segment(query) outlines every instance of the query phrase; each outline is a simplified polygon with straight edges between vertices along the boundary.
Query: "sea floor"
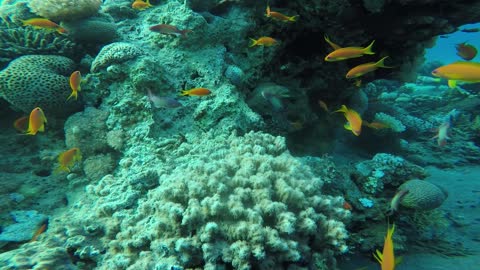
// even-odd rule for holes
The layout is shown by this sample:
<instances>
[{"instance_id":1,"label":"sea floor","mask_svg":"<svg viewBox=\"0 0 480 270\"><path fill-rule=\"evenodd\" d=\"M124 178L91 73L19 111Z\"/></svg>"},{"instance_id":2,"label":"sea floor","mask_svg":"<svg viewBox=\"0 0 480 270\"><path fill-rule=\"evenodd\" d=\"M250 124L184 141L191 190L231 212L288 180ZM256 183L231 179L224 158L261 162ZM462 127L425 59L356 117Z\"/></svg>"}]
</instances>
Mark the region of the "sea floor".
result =
<instances>
[{"instance_id":1,"label":"sea floor","mask_svg":"<svg viewBox=\"0 0 480 270\"><path fill-rule=\"evenodd\" d=\"M444 256L437 253L429 252L429 249L412 251L402 255L403 259L402 263L396 267L396 270L476 270L480 269L480 166L467 166L450 169L441 169L434 167L428 167L426 168L430 175L426 180L436 183L446 188L449 194L448 198L441 207L455 224L448 229L447 235L443 238L447 240L463 243L463 247L472 255L462 256ZM361 257L356 254L345 260L339 262L340 269L345 270L350 270L365 267L370 270L380 269L380 266L370 258Z\"/></svg>"}]
</instances>

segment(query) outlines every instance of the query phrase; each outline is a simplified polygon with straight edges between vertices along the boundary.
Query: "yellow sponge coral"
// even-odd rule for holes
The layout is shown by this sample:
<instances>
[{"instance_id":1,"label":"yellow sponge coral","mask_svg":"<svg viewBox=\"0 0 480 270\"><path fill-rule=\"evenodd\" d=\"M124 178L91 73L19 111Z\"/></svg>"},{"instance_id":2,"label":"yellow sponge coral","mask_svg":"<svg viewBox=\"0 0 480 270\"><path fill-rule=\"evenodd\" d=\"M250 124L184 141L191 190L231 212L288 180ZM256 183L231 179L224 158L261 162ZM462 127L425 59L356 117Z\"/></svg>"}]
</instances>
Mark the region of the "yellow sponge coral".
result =
<instances>
[{"instance_id":1,"label":"yellow sponge coral","mask_svg":"<svg viewBox=\"0 0 480 270\"><path fill-rule=\"evenodd\" d=\"M31 10L38 15L55 21L70 21L85 17L94 16L98 11L102 2L101 0L31 0L28 4Z\"/></svg>"}]
</instances>

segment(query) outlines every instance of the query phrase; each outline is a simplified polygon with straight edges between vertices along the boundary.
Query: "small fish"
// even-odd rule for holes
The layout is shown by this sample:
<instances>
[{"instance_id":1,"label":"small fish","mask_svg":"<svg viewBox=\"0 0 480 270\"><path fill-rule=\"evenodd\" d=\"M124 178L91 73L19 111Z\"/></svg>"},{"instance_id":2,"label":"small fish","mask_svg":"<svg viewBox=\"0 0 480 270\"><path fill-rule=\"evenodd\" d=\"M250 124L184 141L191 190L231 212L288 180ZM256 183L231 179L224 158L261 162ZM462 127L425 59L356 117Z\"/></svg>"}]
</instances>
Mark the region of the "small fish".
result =
<instances>
[{"instance_id":1,"label":"small fish","mask_svg":"<svg viewBox=\"0 0 480 270\"><path fill-rule=\"evenodd\" d=\"M330 112L327 105L324 101L320 100L318 100L318 103L321 108L326 112Z\"/></svg>"},{"instance_id":2,"label":"small fish","mask_svg":"<svg viewBox=\"0 0 480 270\"><path fill-rule=\"evenodd\" d=\"M135 0L132 4L131 6L132 8L137 10L142 11L149 8L153 7L150 2L149 0L144 1L142 0Z\"/></svg>"},{"instance_id":3,"label":"small fish","mask_svg":"<svg viewBox=\"0 0 480 270\"><path fill-rule=\"evenodd\" d=\"M183 96L205 96L210 94L212 92L208 89L204 88L192 88L194 89L186 90L182 90L180 95Z\"/></svg>"},{"instance_id":4,"label":"small fish","mask_svg":"<svg viewBox=\"0 0 480 270\"><path fill-rule=\"evenodd\" d=\"M364 75L365 74L374 71L379 68L392 68L392 67L384 65L384 60L389 57L387 56L376 62L371 62L359 65L349 70L345 77L348 79L353 78L357 78Z\"/></svg>"},{"instance_id":5,"label":"small fish","mask_svg":"<svg viewBox=\"0 0 480 270\"><path fill-rule=\"evenodd\" d=\"M465 42L457 44L456 45L457 55L463 59L468 61L474 59L477 54L477 49L472 45L468 44Z\"/></svg>"},{"instance_id":6,"label":"small fish","mask_svg":"<svg viewBox=\"0 0 480 270\"><path fill-rule=\"evenodd\" d=\"M432 75L436 77L444 78L444 79L448 80L448 86L451 88L455 88L458 81L468 83L476 83L480 82L480 63L470 62L455 62L450 64L440 67L432 71Z\"/></svg>"},{"instance_id":7,"label":"small fish","mask_svg":"<svg viewBox=\"0 0 480 270\"><path fill-rule=\"evenodd\" d=\"M68 100L73 97L74 97L76 101L78 97L78 92L82 91L81 90L80 84L81 84L82 79L80 71L75 71L70 75L69 82L70 86L72 90L72 91L71 95L66 99Z\"/></svg>"},{"instance_id":8,"label":"small fish","mask_svg":"<svg viewBox=\"0 0 480 270\"><path fill-rule=\"evenodd\" d=\"M267 5L266 12L265 16L279 21L286 22L294 22L297 20L298 16L299 15L289 16L288 16L278 12L272 11L271 10L269 5Z\"/></svg>"},{"instance_id":9,"label":"small fish","mask_svg":"<svg viewBox=\"0 0 480 270\"><path fill-rule=\"evenodd\" d=\"M327 43L335 50L341 49L341 46L340 46L335 43L331 41L327 35L324 35L324 38Z\"/></svg>"},{"instance_id":10,"label":"small fish","mask_svg":"<svg viewBox=\"0 0 480 270\"><path fill-rule=\"evenodd\" d=\"M76 162L80 161L82 158L82 156L79 148L73 148L61 153L58 158L58 162L59 164L55 171L57 173L61 171L70 172L72 167L74 166Z\"/></svg>"},{"instance_id":11,"label":"small fish","mask_svg":"<svg viewBox=\"0 0 480 270\"><path fill-rule=\"evenodd\" d=\"M342 105L340 109L334 112L340 112L344 113L344 115L348 122L344 125L344 128L351 131L355 136L359 136L361 132L362 123L362 119L360 115L356 111L352 109L348 109L346 105Z\"/></svg>"},{"instance_id":12,"label":"small fish","mask_svg":"<svg viewBox=\"0 0 480 270\"><path fill-rule=\"evenodd\" d=\"M349 211L353 210L353 208L351 204L346 201L344 201L343 206L344 209L347 210L351 210Z\"/></svg>"},{"instance_id":13,"label":"small fish","mask_svg":"<svg viewBox=\"0 0 480 270\"><path fill-rule=\"evenodd\" d=\"M46 122L47 124L47 120L42 109L39 107L35 107L31 112L29 118L29 122L27 132L24 134L29 135L36 135L37 132L44 132L45 124Z\"/></svg>"},{"instance_id":14,"label":"small fish","mask_svg":"<svg viewBox=\"0 0 480 270\"><path fill-rule=\"evenodd\" d=\"M326 56L324 60L328 62L340 61L353 58L357 58L362 56L366 54L371 55L376 54L372 51L372 47L375 41L374 39L368 46L364 48L362 47L346 47L337 49L332 52Z\"/></svg>"},{"instance_id":15,"label":"small fish","mask_svg":"<svg viewBox=\"0 0 480 270\"><path fill-rule=\"evenodd\" d=\"M441 147L446 145L448 139L450 139L450 137L448 135L451 125L450 121L444 121L439 127L437 133L432 139L436 138L437 140L437 145Z\"/></svg>"},{"instance_id":16,"label":"small fish","mask_svg":"<svg viewBox=\"0 0 480 270\"><path fill-rule=\"evenodd\" d=\"M427 76L423 76L419 75L421 76L417 76L416 83L424 84L428 84L437 83L441 82L441 78L436 78Z\"/></svg>"},{"instance_id":17,"label":"small fish","mask_svg":"<svg viewBox=\"0 0 480 270\"><path fill-rule=\"evenodd\" d=\"M67 33L67 30L54 22L47 19L41 18L32 18L30 19L21 21L23 22L23 26L31 26L36 29L43 29L48 30L55 31L61 34L63 34Z\"/></svg>"},{"instance_id":18,"label":"small fish","mask_svg":"<svg viewBox=\"0 0 480 270\"><path fill-rule=\"evenodd\" d=\"M373 255L375 259L379 262L381 266L381 270L394 270L396 266L401 262L400 258L396 259L395 260L394 249L393 235L395 227L395 226L394 223L390 229L390 226L387 230L387 234L385 238L383 250L381 253L378 249Z\"/></svg>"},{"instance_id":19,"label":"small fish","mask_svg":"<svg viewBox=\"0 0 480 270\"><path fill-rule=\"evenodd\" d=\"M368 127L370 128L377 129L377 130L380 129L384 129L391 128L388 125L380 122L372 122L370 123L366 121L363 121L363 124Z\"/></svg>"},{"instance_id":20,"label":"small fish","mask_svg":"<svg viewBox=\"0 0 480 270\"><path fill-rule=\"evenodd\" d=\"M182 106L182 104L176 100L172 98L168 97L161 97L154 95L153 94L149 88L148 90L148 97L149 99L156 108L176 108Z\"/></svg>"},{"instance_id":21,"label":"small fish","mask_svg":"<svg viewBox=\"0 0 480 270\"><path fill-rule=\"evenodd\" d=\"M480 28L471 28L469 29L463 29L459 31L467 33L472 33L479 32L480 30Z\"/></svg>"},{"instance_id":22,"label":"small fish","mask_svg":"<svg viewBox=\"0 0 480 270\"><path fill-rule=\"evenodd\" d=\"M13 125L15 129L23 133L27 132L28 128L29 117L28 116L24 116L15 120Z\"/></svg>"},{"instance_id":23,"label":"small fish","mask_svg":"<svg viewBox=\"0 0 480 270\"><path fill-rule=\"evenodd\" d=\"M46 231L48 223L48 221L45 221L35 232L30 241L31 242L32 242L36 241L39 236L44 232Z\"/></svg>"},{"instance_id":24,"label":"small fish","mask_svg":"<svg viewBox=\"0 0 480 270\"><path fill-rule=\"evenodd\" d=\"M268 47L273 46L278 44L278 41L270 37L262 36L264 37L261 37L256 40L250 37L251 43L249 46L250 47L259 46L263 46Z\"/></svg>"},{"instance_id":25,"label":"small fish","mask_svg":"<svg viewBox=\"0 0 480 270\"><path fill-rule=\"evenodd\" d=\"M391 201L389 210L387 211L386 215L389 216L393 215L397 210L398 212L398 208L400 204L400 203L405 196L406 195L407 195L409 191L406 189L402 190L399 190L394 196Z\"/></svg>"},{"instance_id":26,"label":"small fish","mask_svg":"<svg viewBox=\"0 0 480 270\"><path fill-rule=\"evenodd\" d=\"M182 38L186 38L188 33L193 32L193 31L189 29L181 30L176 27L176 26L165 24L159 24L157 25L151 26L149 29L154 32L155 32L167 35L181 36Z\"/></svg>"}]
</instances>

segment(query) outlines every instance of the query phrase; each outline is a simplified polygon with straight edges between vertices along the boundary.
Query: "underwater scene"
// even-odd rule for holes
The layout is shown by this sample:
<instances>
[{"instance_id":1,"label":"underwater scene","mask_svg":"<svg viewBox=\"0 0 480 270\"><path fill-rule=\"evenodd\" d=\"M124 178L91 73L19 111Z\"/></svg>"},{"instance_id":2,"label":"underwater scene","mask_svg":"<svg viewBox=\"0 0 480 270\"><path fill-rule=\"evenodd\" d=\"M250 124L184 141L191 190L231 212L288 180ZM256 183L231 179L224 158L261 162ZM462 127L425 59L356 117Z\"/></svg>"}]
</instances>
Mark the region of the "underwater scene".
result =
<instances>
[{"instance_id":1,"label":"underwater scene","mask_svg":"<svg viewBox=\"0 0 480 270\"><path fill-rule=\"evenodd\" d=\"M377 270L480 270L480 55L480 1L405 0L0 0L0 270Z\"/></svg>"}]
</instances>

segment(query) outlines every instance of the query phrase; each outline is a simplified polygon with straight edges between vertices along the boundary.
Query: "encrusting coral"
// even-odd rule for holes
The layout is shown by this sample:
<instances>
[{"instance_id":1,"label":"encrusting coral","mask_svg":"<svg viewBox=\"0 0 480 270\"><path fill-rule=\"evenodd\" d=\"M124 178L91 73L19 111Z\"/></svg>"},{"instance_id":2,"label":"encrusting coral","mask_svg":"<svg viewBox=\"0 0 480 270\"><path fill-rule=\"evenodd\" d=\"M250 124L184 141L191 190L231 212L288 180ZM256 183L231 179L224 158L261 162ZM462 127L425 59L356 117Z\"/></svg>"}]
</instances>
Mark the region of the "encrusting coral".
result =
<instances>
[{"instance_id":1,"label":"encrusting coral","mask_svg":"<svg viewBox=\"0 0 480 270\"><path fill-rule=\"evenodd\" d=\"M323 180L313 174L310 169L287 152L284 138L251 132L243 136L231 135L216 135L212 132L197 139L190 138L175 149L168 148L168 160L159 167L158 155L141 145L131 147L121 161L118 176L107 175L97 184L87 186L87 191L92 194L95 212L82 217L82 221L91 225L100 222L107 228L101 229L109 232L103 241L108 244L110 250L101 259L97 258L98 266L113 269L128 267L132 269L169 269L173 266L212 269L230 265L237 269L248 269L263 268L268 265L276 269L284 265L310 261L314 269L329 269L326 264L334 264L333 254L347 252L346 240L348 235L343 222L349 219L351 213L343 208L344 198L323 195L321 191ZM156 145L157 153L167 152L167 145L162 146ZM323 267L318 266L320 260L327 262ZM74 233L68 236L74 238L79 236ZM145 172L146 167L153 168ZM101 250L105 247L94 247Z\"/></svg>"},{"instance_id":2,"label":"encrusting coral","mask_svg":"<svg viewBox=\"0 0 480 270\"><path fill-rule=\"evenodd\" d=\"M51 20L65 21L74 20L95 15L98 11L103 0L30 0L28 4L31 10L38 15Z\"/></svg>"},{"instance_id":3,"label":"encrusting coral","mask_svg":"<svg viewBox=\"0 0 480 270\"><path fill-rule=\"evenodd\" d=\"M9 102L12 107L25 113L29 113L34 107L41 107L47 114L71 112L77 110L81 105L81 101L71 102L66 107L66 101L71 92L68 76L74 71L75 65L71 59L62 56L48 55L26 55L18 58L11 62L5 69L0 72L0 96Z\"/></svg>"}]
</instances>

